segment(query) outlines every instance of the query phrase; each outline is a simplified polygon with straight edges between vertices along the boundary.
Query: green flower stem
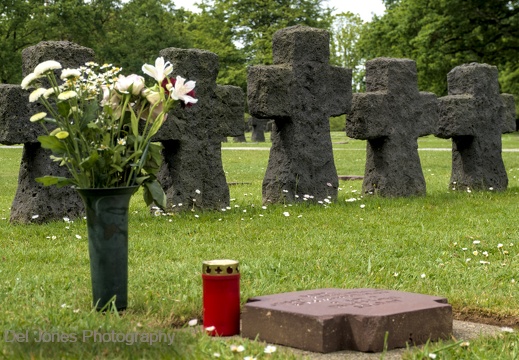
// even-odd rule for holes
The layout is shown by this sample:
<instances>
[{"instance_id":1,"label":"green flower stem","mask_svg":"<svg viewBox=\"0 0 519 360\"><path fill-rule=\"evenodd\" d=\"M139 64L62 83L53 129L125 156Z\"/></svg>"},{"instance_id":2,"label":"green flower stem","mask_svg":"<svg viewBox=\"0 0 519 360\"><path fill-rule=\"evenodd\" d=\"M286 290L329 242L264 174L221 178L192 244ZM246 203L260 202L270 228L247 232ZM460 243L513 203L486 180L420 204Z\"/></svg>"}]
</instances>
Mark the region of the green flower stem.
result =
<instances>
[{"instance_id":1,"label":"green flower stem","mask_svg":"<svg viewBox=\"0 0 519 360\"><path fill-rule=\"evenodd\" d=\"M124 120L124 118L126 114L127 108L132 108L129 106L130 98L132 96L124 96L123 99L123 104L121 110L121 115L119 119L117 132L121 132L122 131ZM110 141L117 141L116 137L115 137L113 132L115 128L112 128L111 131ZM110 146L111 147L115 145L114 143L111 143Z\"/></svg>"},{"instance_id":2,"label":"green flower stem","mask_svg":"<svg viewBox=\"0 0 519 360\"><path fill-rule=\"evenodd\" d=\"M73 137L75 133L76 135L80 131L75 131L74 127L78 126L76 122L68 121L68 117L62 120L62 127L69 133L69 137L68 137L66 142L72 142L73 151L68 150L69 154L75 163L79 165L83 159L83 155L80 150L77 139ZM80 182L80 187L89 187L89 182L84 180L84 178L79 176L77 171L75 169L70 173L73 173L74 177ZM78 102L73 100L67 102L71 105L73 105L75 101L75 106ZM84 181L79 181L80 179ZM67 145L67 149L69 148Z\"/></svg>"},{"instance_id":3,"label":"green flower stem","mask_svg":"<svg viewBox=\"0 0 519 360\"><path fill-rule=\"evenodd\" d=\"M152 115L153 106L149 111L142 134L142 141L138 141L140 137L137 133L136 140L134 146L134 154L142 154L140 160L137 164L137 167L132 167L127 181L127 186L133 185L136 177L141 173L143 167L146 160L149 145L151 138L154 134L149 129L149 124L150 122L149 117ZM130 106L130 113L132 117L132 122L134 121L138 122L141 118L143 114L147 104L147 102L143 102L137 114L134 111ZM137 129L138 132L138 126Z\"/></svg>"},{"instance_id":4,"label":"green flower stem","mask_svg":"<svg viewBox=\"0 0 519 360\"><path fill-rule=\"evenodd\" d=\"M67 168L75 180L75 182L81 187L85 186L81 183L81 178L77 172L75 168L75 166L71 166L70 162L71 162L70 158L64 158L64 163ZM69 145L69 143L71 139L74 144L76 143L73 139L72 140L70 135L66 138L64 142L65 147L67 148L67 152L70 156L71 153Z\"/></svg>"},{"instance_id":5,"label":"green flower stem","mask_svg":"<svg viewBox=\"0 0 519 360\"><path fill-rule=\"evenodd\" d=\"M166 95L166 91L159 82L150 88L144 88L145 93L131 94L133 84L128 87L130 92L119 92L117 83L119 79L114 76L121 70L113 68L94 75L81 69L81 75L73 78L69 78L59 86L60 79L55 75L55 71L47 71L44 75L48 80L47 99L41 96L40 101L45 107L49 116L43 119L42 123L49 137L53 135L46 126L51 130L56 126L55 134L60 131L67 132L69 136L57 139L46 139L49 148L57 153L61 162L60 166L66 166L70 174L67 182L83 188L100 188L114 186L129 186L146 182L156 182L155 174L158 170L157 147L150 142L163 124L167 113L176 102ZM59 100L58 96L66 91L74 91L76 95L67 99ZM151 195L156 201L163 202L157 194L146 194L147 203ZM86 65L91 68L99 65Z\"/></svg>"},{"instance_id":6,"label":"green flower stem","mask_svg":"<svg viewBox=\"0 0 519 360\"><path fill-rule=\"evenodd\" d=\"M47 99L42 96L43 97L40 97L39 101L43 104L47 111L49 111L50 115L58 122L58 120L61 116L59 114L51 105L48 101Z\"/></svg>"},{"instance_id":7,"label":"green flower stem","mask_svg":"<svg viewBox=\"0 0 519 360\"><path fill-rule=\"evenodd\" d=\"M160 127L158 124L160 125L165 114L163 110L152 122L151 117L156 105L153 105L149 110L149 115L145 122L144 131L143 129L142 136L143 140L139 143L137 135L134 148L134 155L138 153L142 153L140 160L137 165L137 167L132 167L127 182L127 186L133 185L136 177L141 173L147 158L151 139L157 132ZM130 106L130 113L133 119L134 120L139 121L145 109L146 103L145 101L136 115ZM142 145L144 149L140 149Z\"/></svg>"},{"instance_id":8,"label":"green flower stem","mask_svg":"<svg viewBox=\"0 0 519 360\"><path fill-rule=\"evenodd\" d=\"M59 89L60 89L56 78L53 70L50 70L45 74L52 88L53 88L56 95L56 96L60 93Z\"/></svg>"},{"instance_id":9,"label":"green flower stem","mask_svg":"<svg viewBox=\"0 0 519 360\"><path fill-rule=\"evenodd\" d=\"M59 112L54 109L46 98L42 96L39 100L49 112L55 120L58 127L65 130L69 133L69 137L65 139L64 144L67 149L67 157L63 159L65 165L73 177L76 183L81 187L87 187L89 183L83 184L83 177L79 176L78 172L76 171L75 166L71 165L71 162L75 162L79 164L81 160L81 156L77 142L72 137L75 132L72 127L72 123L68 121L68 117L64 118ZM57 98L60 92L58 83L53 71L48 71L46 76L51 86L54 90L54 94ZM68 101L71 106L77 105L77 99L73 99ZM72 141L72 147L75 151L71 151L69 142ZM46 129L47 135L49 132L45 126L43 126Z\"/></svg>"}]
</instances>

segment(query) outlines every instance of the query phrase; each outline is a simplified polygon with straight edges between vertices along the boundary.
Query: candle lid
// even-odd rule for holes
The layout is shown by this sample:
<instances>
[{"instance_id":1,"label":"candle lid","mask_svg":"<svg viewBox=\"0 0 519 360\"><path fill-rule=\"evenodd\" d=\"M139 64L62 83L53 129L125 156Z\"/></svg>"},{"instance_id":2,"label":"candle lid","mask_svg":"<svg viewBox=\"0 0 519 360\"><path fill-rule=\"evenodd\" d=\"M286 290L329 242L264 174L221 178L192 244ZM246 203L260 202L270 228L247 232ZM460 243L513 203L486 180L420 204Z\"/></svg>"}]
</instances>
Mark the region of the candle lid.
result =
<instances>
[{"instance_id":1,"label":"candle lid","mask_svg":"<svg viewBox=\"0 0 519 360\"><path fill-rule=\"evenodd\" d=\"M219 259L217 260L203 261L203 274L207 275L218 276L236 275L239 274L239 267L238 269L239 262L234 260L224 259Z\"/></svg>"}]
</instances>

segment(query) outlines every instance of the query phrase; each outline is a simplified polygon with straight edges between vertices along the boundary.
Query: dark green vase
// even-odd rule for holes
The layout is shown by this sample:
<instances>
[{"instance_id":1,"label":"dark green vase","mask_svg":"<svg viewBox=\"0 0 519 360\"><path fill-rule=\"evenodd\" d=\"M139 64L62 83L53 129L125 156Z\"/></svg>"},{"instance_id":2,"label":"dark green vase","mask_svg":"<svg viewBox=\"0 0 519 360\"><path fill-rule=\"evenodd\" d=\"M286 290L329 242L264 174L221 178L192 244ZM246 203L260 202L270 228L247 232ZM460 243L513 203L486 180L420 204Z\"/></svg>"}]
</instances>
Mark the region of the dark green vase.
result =
<instances>
[{"instance_id":1,"label":"dark green vase","mask_svg":"<svg viewBox=\"0 0 519 360\"><path fill-rule=\"evenodd\" d=\"M106 305L115 297L115 305L118 310L124 310L127 306L128 272L128 213L130 198L137 191L138 186L132 187L108 188L77 189L84 202L87 218L90 265L93 296L93 303L97 310L106 309Z\"/></svg>"}]
</instances>

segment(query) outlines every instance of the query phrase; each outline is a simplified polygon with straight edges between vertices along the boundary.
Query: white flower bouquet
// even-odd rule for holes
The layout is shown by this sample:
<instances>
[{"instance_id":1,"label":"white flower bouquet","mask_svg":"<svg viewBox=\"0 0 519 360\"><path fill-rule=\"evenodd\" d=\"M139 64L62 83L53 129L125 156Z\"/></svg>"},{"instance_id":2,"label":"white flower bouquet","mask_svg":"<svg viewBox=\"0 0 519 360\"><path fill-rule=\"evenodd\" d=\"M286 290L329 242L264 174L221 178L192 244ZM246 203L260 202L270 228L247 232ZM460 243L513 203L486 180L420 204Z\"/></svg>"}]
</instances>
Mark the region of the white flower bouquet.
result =
<instances>
[{"instance_id":1,"label":"white flower bouquet","mask_svg":"<svg viewBox=\"0 0 519 360\"><path fill-rule=\"evenodd\" d=\"M121 69L110 65L101 65L91 62L77 69L63 69L59 78L63 81L59 84L56 72L62 69L61 63L52 60L41 63L20 83L23 89L35 88L28 97L30 102L39 101L47 110L33 115L29 121L41 123L47 134L37 137L42 147L52 151L51 159L66 167L72 177L45 176L35 179L45 185L67 186L72 185L81 188L101 188L143 186L145 200L148 205L154 202L164 209L166 201L164 193L156 178L162 159L161 144L150 141L166 120L168 111L178 102L185 108L197 102L194 91L195 82L179 77L169 77L173 70L172 65L159 56L154 65L146 64L142 67L143 72L153 78L153 85L147 86L143 77L135 74L127 76L120 74Z\"/></svg>"}]
</instances>

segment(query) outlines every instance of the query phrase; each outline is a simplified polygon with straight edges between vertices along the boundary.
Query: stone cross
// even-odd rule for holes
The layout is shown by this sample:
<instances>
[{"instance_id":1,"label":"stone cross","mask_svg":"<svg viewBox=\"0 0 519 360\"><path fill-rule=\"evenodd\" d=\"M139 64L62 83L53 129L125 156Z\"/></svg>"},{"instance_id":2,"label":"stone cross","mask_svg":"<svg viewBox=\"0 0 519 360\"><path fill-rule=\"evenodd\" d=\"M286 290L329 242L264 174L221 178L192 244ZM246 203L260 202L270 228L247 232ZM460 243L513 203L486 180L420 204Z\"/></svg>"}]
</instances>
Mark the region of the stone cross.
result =
<instances>
[{"instance_id":1,"label":"stone cross","mask_svg":"<svg viewBox=\"0 0 519 360\"><path fill-rule=\"evenodd\" d=\"M238 143L245 143L246 141L245 133L243 132L238 136L234 136L233 138L233 142Z\"/></svg>"},{"instance_id":2,"label":"stone cross","mask_svg":"<svg viewBox=\"0 0 519 360\"><path fill-rule=\"evenodd\" d=\"M416 65L414 61L406 59L378 58L366 62L366 93L354 94L351 112L347 117L346 126L346 134L352 138L367 140L366 164L362 192L389 197L402 197L426 194L426 186L418 153L417 137L434 133L438 117L437 100L435 94L418 91Z\"/></svg>"},{"instance_id":3,"label":"stone cross","mask_svg":"<svg viewBox=\"0 0 519 360\"><path fill-rule=\"evenodd\" d=\"M265 130L268 119L260 119L255 117L251 117L249 120L249 124L252 129L251 140L253 142L265 142Z\"/></svg>"},{"instance_id":4,"label":"stone cross","mask_svg":"<svg viewBox=\"0 0 519 360\"><path fill-rule=\"evenodd\" d=\"M326 30L300 26L294 26L277 31L273 37L273 66L253 66L248 69L248 102L250 114L258 118L273 119L275 123L271 132L272 145L268 165L262 186L263 202L290 202L302 200L304 195L312 196L315 201L327 198L336 199L338 184L338 179L333 156L329 124L329 117L344 114L349 111L351 100L351 70L329 65L329 34Z\"/></svg>"},{"instance_id":5,"label":"stone cross","mask_svg":"<svg viewBox=\"0 0 519 360\"><path fill-rule=\"evenodd\" d=\"M515 131L515 109L513 96L508 94L500 95L498 80L498 71L496 67L485 64L470 63L456 67L447 74L449 95L439 99L440 109L440 119L437 136L443 138L452 138L452 159L451 188L461 190L507 190L508 180L501 153L502 149L501 137L502 133Z\"/></svg>"},{"instance_id":6,"label":"stone cross","mask_svg":"<svg viewBox=\"0 0 519 360\"><path fill-rule=\"evenodd\" d=\"M39 223L54 220L59 220L65 217L74 218L83 214L83 204L78 194L70 187L58 188L54 186L45 186L36 182L35 178L47 175L63 176L70 177L65 167L61 167L49 158L50 152L40 146L36 137L44 133L40 125L29 122L30 116L44 109L40 105L28 103L29 91L24 90L18 85L0 85L0 143L8 145L23 143L23 152L19 174L17 191L11 207L10 221L24 223L35 222ZM22 69L24 77L31 72L39 63L49 60L56 60L65 68L76 68L93 59L94 54L93 50L68 42L61 41L55 42L41 42L22 51Z\"/></svg>"},{"instance_id":7,"label":"stone cross","mask_svg":"<svg viewBox=\"0 0 519 360\"><path fill-rule=\"evenodd\" d=\"M237 136L243 133L244 115L244 95L241 88L233 86L222 86L215 84L219 67L218 56L211 52L195 49L166 48L160 51L160 55L173 64L174 74L196 82L195 92L198 102L191 107L183 109L179 106L173 110L154 140L163 143L163 164L159 174L159 179L166 193L169 209L182 210L189 210L193 207L211 210L218 210L229 206L230 200L229 190L222 165L221 150L221 141L224 136Z\"/></svg>"}]
</instances>

